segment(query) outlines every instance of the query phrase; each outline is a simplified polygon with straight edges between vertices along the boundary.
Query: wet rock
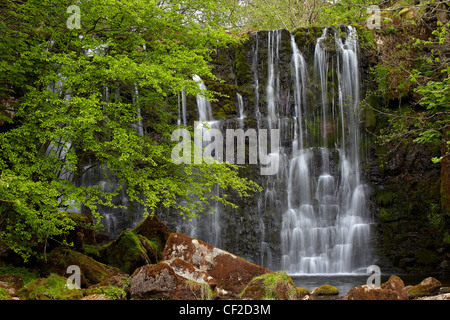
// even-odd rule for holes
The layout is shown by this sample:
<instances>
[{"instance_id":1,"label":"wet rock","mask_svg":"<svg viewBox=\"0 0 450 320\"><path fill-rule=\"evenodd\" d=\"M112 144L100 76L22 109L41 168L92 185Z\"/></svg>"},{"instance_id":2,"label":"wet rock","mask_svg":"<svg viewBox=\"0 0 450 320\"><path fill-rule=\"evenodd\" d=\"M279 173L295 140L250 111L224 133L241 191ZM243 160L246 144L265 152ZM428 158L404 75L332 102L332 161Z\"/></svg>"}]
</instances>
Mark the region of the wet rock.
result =
<instances>
[{"instance_id":1,"label":"wet rock","mask_svg":"<svg viewBox=\"0 0 450 320\"><path fill-rule=\"evenodd\" d=\"M429 277L425 279L419 284L408 288L407 293L410 299L414 299L419 297L430 296L434 295L438 293L441 286L442 286L441 282L436 279L432 277Z\"/></svg>"},{"instance_id":2,"label":"wet rock","mask_svg":"<svg viewBox=\"0 0 450 320\"><path fill-rule=\"evenodd\" d=\"M254 278L250 282L246 287L238 296L243 299L260 300L272 299L279 300L297 300L309 293L309 289L306 293L306 289L296 288L291 278L284 272L275 272L271 273L267 273Z\"/></svg>"},{"instance_id":3,"label":"wet rock","mask_svg":"<svg viewBox=\"0 0 450 320\"><path fill-rule=\"evenodd\" d=\"M311 294L317 296L324 296L333 295L337 295L339 294L339 290L335 287L330 285L322 285L322 286L315 288Z\"/></svg>"},{"instance_id":4,"label":"wet rock","mask_svg":"<svg viewBox=\"0 0 450 320\"><path fill-rule=\"evenodd\" d=\"M180 276L165 260L155 265L146 265L139 268L134 272L131 278L129 291L132 299L137 300L161 299L180 300L194 300L201 299L203 300L212 298L212 289L209 284L199 282Z\"/></svg>"},{"instance_id":5,"label":"wet rock","mask_svg":"<svg viewBox=\"0 0 450 320\"><path fill-rule=\"evenodd\" d=\"M439 290L439 294L441 294L450 293L450 287L441 287Z\"/></svg>"},{"instance_id":6,"label":"wet rock","mask_svg":"<svg viewBox=\"0 0 450 320\"><path fill-rule=\"evenodd\" d=\"M168 260L180 258L190 263L200 269L205 271L215 279L219 288L228 292L232 295L236 295L240 293L253 278L271 271L234 255L226 251L219 249L199 240L191 238L181 233L172 233L168 239L163 254L163 259Z\"/></svg>"},{"instance_id":7,"label":"wet rock","mask_svg":"<svg viewBox=\"0 0 450 320\"><path fill-rule=\"evenodd\" d=\"M418 298L417 300L450 300L450 293L445 293L447 294L441 294L433 296L425 297Z\"/></svg>"}]
</instances>

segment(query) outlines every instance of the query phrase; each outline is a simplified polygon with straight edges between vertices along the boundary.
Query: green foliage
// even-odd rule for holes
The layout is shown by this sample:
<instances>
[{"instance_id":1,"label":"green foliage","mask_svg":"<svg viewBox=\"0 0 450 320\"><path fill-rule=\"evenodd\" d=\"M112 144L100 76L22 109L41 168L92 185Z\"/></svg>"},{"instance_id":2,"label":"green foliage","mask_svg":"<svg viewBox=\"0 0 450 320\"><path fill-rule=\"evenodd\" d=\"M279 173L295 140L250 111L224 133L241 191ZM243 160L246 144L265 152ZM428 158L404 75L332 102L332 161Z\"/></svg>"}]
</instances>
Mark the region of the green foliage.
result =
<instances>
[{"instance_id":1,"label":"green foliage","mask_svg":"<svg viewBox=\"0 0 450 320\"><path fill-rule=\"evenodd\" d=\"M364 21L368 18L366 6L373 4L370 0L343 0L339 1L313 0L298 1L292 0L247 0L243 1L229 0L222 0L222 2L228 9L231 26L239 30L258 29L262 30L271 29L269 30L284 28L290 30L294 30L300 27L308 27L313 25L326 26L344 24L351 24Z\"/></svg>"},{"instance_id":2,"label":"green foliage","mask_svg":"<svg viewBox=\"0 0 450 320\"><path fill-rule=\"evenodd\" d=\"M176 105L169 102L183 89L189 96L199 93L198 84L191 79L194 73L204 78L215 79L208 64L212 52L215 48L239 41L224 29L224 10L216 1L170 0L163 4L148 0L127 1L95 0L77 3L81 13L81 29L67 29L66 22L70 15L65 12L72 1L49 0L45 1L8 2L1 7L0 38L0 112L9 111L14 115L6 119L9 124L0 130L0 241L10 247L26 260L32 255L45 253L48 239L67 233L75 226L67 213L82 204L91 211L96 221L100 221L99 205L117 207L112 200L124 189L130 200L141 203L145 208L145 214L152 214L159 206L172 207L187 215L195 215L212 196L212 188L218 184L225 191L235 189L243 197L255 189L257 185L239 177L235 167L224 165L204 165L180 166L172 163L170 134L176 127ZM104 165L109 169L111 182L117 183L121 187L107 193L101 186L80 186L82 173ZM143 137L133 128L140 119L145 126L148 134ZM223 196L216 199L227 204L232 204ZM139 91L139 99L133 99L136 87ZM186 200L186 205L180 205L181 200ZM210 91L208 97L215 98Z\"/></svg>"},{"instance_id":3,"label":"green foliage","mask_svg":"<svg viewBox=\"0 0 450 320\"><path fill-rule=\"evenodd\" d=\"M39 277L26 268L24 267L16 267L12 265L7 265L5 266L0 267L0 275L16 275L20 276L23 280L24 284L26 284L29 282L36 280Z\"/></svg>"},{"instance_id":4,"label":"green foliage","mask_svg":"<svg viewBox=\"0 0 450 320\"><path fill-rule=\"evenodd\" d=\"M109 285L107 286L103 286L91 288L84 290L85 295L102 294L112 300L121 300L125 299L126 295L126 292L121 288L115 286Z\"/></svg>"}]
</instances>

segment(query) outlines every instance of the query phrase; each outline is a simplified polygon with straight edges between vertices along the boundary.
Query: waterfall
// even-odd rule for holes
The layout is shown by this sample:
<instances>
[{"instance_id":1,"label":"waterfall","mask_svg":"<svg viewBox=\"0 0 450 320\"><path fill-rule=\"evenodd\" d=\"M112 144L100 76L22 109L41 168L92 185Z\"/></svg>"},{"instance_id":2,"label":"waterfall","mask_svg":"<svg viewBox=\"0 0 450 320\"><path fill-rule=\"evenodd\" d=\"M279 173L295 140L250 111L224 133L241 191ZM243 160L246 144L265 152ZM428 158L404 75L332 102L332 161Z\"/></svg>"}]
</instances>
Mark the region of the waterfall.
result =
<instances>
[{"instance_id":1,"label":"waterfall","mask_svg":"<svg viewBox=\"0 0 450 320\"><path fill-rule=\"evenodd\" d=\"M371 220L366 207L366 187L361 181L359 159L360 137L358 104L360 87L357 48L357 33L352 27L347 27L347 36L344 41L336 30L333 36L326 27L317 41L314 54L314 79L318 84L317 101L321 102L314 112L315 123L320 125L319 138L311 136L302 125L302 116L306 116L307 108L300 108L305 100L306 71L304 62L293 37L291 42L293 51L296 115L299 133L295 132L292 149L287 184L288 208L282 217L281 244L282 257L281 268L292 274L341 273L350 273L367 266L370 255L368 245L370 238L370 226ZM335 97L334 83L329 84L329 70L337 75L338 96ZM337 54L333 58L329 55L330 35L334 37L334 44ZM303 143L303 139L317 142L307 145ZM330 139L334 139L334 147L329 143ZM334 101L338 101L337 111Z\"/></svg>"},{"instance_id":2,"label":"waterfall","mask_svg":"<svg viewBox=\"0 0 450 320\"><path fill-rule=\"evenodd\" d=\"M221 240L220 207L216 200L211 200L209 204L210 208L200 217L195 216L189 222L183 221L177 224L176 228L177 232L183 232L190 236L190 237L199 238L208 243L215 246L221 246ZM220 123L213 119L210 101L201 93L198 93L196 97L199 121L195 130L200 130L203 140L203 149L205 146L205 141L210 141L209 131L208 129L218 128ZM193 80L197 82L200 90L206 91L207 89L203 81L198 75L194 75ZM184 102L183 115L183 121L185 121L186 97L181 96ZM214 195L218 195L220 191L218 186L215 186Z\"/></svg>"}]
</instances>

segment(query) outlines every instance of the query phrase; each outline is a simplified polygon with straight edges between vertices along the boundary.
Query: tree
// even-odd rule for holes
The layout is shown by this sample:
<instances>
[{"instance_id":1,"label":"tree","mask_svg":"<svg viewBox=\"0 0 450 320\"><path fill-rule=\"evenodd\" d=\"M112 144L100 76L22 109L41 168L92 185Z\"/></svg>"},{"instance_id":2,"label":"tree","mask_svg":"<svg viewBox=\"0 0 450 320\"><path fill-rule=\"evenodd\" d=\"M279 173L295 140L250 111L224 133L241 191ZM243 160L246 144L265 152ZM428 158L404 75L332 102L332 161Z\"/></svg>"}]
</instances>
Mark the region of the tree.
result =
<instances>
[{"instance_id":1,"label":"tree","mask_svg":"<svg viewBox=\"0 0 450 320\"><path fill-rule=\"evenodd\" d=\"M366 15L367 7L372 3L367 0L342 0L338 1L316 0L308 0L304 1L294 0L230 0L222 0L226 5L228 9L228 15L231 26L240 30L253 29L275 29L284 28L289 30L293 30L300 27L308 27L317 25L322 27L337 24L348 24L355 23L362 19L366 20Z\"/></svg>"},{"instance_id":2,"label":"tree","mask_svg":"<svg viewBox=\"0 0 450 320\"><path fill-rule=\"evenodd\" d=\"M182 90L191 95L199 93L198 84L191 79L193 74L214 79L207 62L213 49L239 40L220 26L224 22L222 10L215 1L177 0L158 1L148 0L125 1L95 0L75 2L79 9L79 30L72 11L66 12L72 1L50 0L40 1L5 1L1 6L0 45L0 130L0 240L27 260L37 249L45 253L47 239L70 232L74 224L68 212L81 203L90 208L94 217L99 218L98 205L114 206L112 199L120 190L106 192L100 187L87 187L80 184L81 175L96 166L106 165L117 183L125 189L130 200L140 202L145 206L147 214L153 214L159 206L171 207L188 216L198 213L211 197L226 204L233 205L225 196L214 195L212 190L217 184L224 190L235 189L241 197L258 188L255 184L238 176L236 167L223 164L199 165L174 165L171 160L171 152L174 142L170 141L170 134L175 128L175 97ZM145 125L146 133L143 137L136 129L137 124ZM180 199L186 200L187 204L182 207ZM92 166L86 166L88 158Z\"/></svg>"}]
</instances>

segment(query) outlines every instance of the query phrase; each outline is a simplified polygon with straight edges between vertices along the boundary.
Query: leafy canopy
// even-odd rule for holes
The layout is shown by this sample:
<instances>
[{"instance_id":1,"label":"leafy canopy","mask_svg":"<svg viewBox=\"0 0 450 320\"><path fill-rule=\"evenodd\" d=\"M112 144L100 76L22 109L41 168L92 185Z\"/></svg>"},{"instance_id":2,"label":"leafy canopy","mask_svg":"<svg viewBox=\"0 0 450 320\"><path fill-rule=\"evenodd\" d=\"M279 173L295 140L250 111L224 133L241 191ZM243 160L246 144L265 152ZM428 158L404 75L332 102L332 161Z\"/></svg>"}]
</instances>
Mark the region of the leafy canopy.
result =
<instances>
[{"instance_id":1,"label":"leafy canopy","mask_svg":"<svg viewBox=\"0 0 450 320\"><path fill-rule=\"evenodd\" d=\"M109 0L76 1L80 9L80 29L67 27L67 19L72 15L66 11L73 1L61 0L8 1L1 5L0 38L0 212L0 240L27 260L38 249L45 252L47 239L63 235L75 227L68 213L80 204L87 206L98 220L98 205L114 206L112 199L124 188L130 200L142 203L148 213L153 213L160 206L173 207L183 214L192 215L202 210L203 205L211 197L226 204L232 204L223 196L216 196L212 191L217 184L224 190L235 189L241 197L256 189L256 184L239 177L235 167L224 165L173 165L170 156L174 143L170 141L170 134L175 128L175 97L182 90L191 95L199 93L198 84L191 79L193 74L214 79L208 64L209 55L215 47L236 42L237 38L220 27L225 16L216 1L178 0L159 1L151 0L119 1ZM100 186L88 187L81 184L81 177L86 172L105 165L120 188L107 193ZM140 135L136 126L145 126L145 136Z\"/></svg>"}]
</instances>

